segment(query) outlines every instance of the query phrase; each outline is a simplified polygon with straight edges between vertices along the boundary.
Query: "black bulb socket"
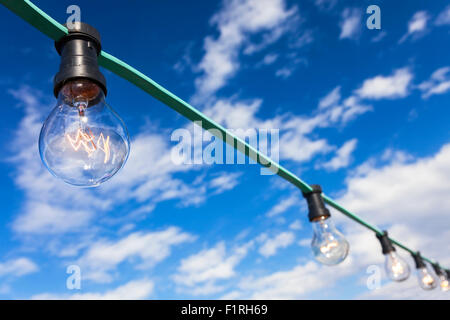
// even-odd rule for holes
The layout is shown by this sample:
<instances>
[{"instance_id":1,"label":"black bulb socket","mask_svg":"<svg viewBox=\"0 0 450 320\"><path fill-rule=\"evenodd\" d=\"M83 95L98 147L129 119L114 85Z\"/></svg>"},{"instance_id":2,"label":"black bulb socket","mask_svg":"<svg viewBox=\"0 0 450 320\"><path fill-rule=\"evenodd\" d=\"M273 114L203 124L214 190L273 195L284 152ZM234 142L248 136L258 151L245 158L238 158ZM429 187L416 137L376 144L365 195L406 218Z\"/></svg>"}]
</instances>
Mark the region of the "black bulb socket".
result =
<instances>
[{"instance_id":1,"label":"black bulb socket","mask_svg":"<svg viewBox=\"0 0 450 320\"><path fill-rule=\"evenodd\" d=\"M309 209L308 217L310 222L316 221L320 219L326 219L331 216L330 212L325 206L324 201L321 195L322 191L320 185L311 185L312 191L308 192L309 193L302 192L304 197L308 204L308 211Z\"/></svg>"},{"instance_id":2,"label":"black bulb socket","mask_svg":"<svg viewBox=\"0 0 450 320\"><path fill-rule=\"evenodd\" d=\"M377 233L376 236L380 242L382 248L382 252L384 255L394 251L396 251L396 250L388 236L388 232L384 230L382 234Z\"/></svg>"},{"instance_id":3,"label":"black bulb socket","mask_svg":"<svg viewBox=\"0 0 450 320\"><path fill-rule=\"evenodd\" d=\"M417 269L421 269L426 268L426 265L421 256L420 252L415 252L417 253L413 253L412 256L415 262L416 268Z\"/></svg>"},{"instance_id":4,"label":"black bulb socket","mask_svg":"<svg viewBox=\"0 0 450 320\"><path fill-rule=\"evenodd\" d=\"M438 276L444 275L443 271L440 267L438 263L434 263L433 265L432 263L432 266L435 272Z\"/></svg>"},{"instance_id":5,"label":"black bulb socket","mask_svg":"<svg viewBox=\"0 0 450 320\"><path fill-rule=\"evenodd\" d=\"M65 84L70 81L80 79L87 79L96 83L103 91L106 96L107 91L105 76L100 71L98 64L98 56L101 51L101 44L99 31L86 23L74 22L68 30L68 34L55 42L55 47L61 58L60 68L54 79L54 95L58 98L58 93Z\"/></svg>"}]
</instances>

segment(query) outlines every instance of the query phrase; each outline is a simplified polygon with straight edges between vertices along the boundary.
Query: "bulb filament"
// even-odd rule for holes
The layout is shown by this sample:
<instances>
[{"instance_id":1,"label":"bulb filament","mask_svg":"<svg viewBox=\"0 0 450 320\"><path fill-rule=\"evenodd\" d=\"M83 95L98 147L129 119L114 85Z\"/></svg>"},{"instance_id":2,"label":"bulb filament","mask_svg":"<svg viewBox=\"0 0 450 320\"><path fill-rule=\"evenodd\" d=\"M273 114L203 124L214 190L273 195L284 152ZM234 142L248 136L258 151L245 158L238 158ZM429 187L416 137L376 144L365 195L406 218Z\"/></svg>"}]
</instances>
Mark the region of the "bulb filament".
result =
<instances>
[{"instance_id":1,"label":"bulb filament","mask_svg":"<svg viewBox=\"0 0 450 320\"><path fill-rule=\"evenodd\" d=\"M333 241L326 241L328 242L320 247L320 251L324 254L327 254L334 249L338 247L338 242L335 240L331 240Z\"/></svg>"},{"instance_id":2,"label":"bulb filament","mask_svg":"<svg viewBox=\"0 0 450 320\"><path fill-rule=\"evenodd\" d=\"M423 281L424 285L428 285L427 286L433 285L434 281L433 277L431 277L431 276L427 274L427 275L422 278L422 283Z\"/></svg>"},{"instance_id":3,"label":"bulb filament","mask_svg":"<svg viewBox=\"0 0 450 320\"><path fill-rule=\"evenodd\" d=\"M87 152L89 156L95 152L98 149L104 152L105 156L104 157L104 163L108 162L110 158L110 144L109 146L110 139L109 135L105 140L103 133L101 133L95 144L95 136L89 128L87 132L79 128L74 138L73 138L68 134L65 135L74 150L77 151L82 147Z\"/></svg>"}]
</instances>

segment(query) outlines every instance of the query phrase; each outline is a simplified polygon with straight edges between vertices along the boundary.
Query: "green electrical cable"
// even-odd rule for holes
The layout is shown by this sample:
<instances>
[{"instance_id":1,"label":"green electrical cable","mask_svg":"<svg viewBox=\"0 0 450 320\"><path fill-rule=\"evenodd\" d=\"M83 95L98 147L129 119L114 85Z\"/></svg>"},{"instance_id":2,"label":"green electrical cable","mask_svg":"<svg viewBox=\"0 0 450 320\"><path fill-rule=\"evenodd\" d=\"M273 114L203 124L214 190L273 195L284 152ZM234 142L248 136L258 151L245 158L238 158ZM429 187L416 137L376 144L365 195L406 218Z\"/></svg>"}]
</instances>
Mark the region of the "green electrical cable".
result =
<instances>
[{"instance_id":1,"label":"green electrical cable","mask_svg":"<svg viewBox=\"0 0 450 320\"><path fill-rule=\"evenodd\" d=\"M284 179L296 186L303 192L309 192L313 190L308 184L279 164L257 150L242 140L186 102L160 85L144 74L112 55L102 51L98 59L99 65L109 70L122 78L127 80L133 84L195 123L200 124L203 129L208 130L214 135L243 153L261 165L268 168ZM48 15L28 0L0 0L0 3L21 18L52 39L56 41L68 33L67 28L62 25ZM322 196L327 204L339 211L356 222L378 234L383 233L380 229L368 223L355 214L349 211L324 194ZM399 247L411 253L417 252L409 248L392 238L389 239ZM435 262L425 257L421 257L425 260L431 263Z\"/></svg>"}]
</instances>

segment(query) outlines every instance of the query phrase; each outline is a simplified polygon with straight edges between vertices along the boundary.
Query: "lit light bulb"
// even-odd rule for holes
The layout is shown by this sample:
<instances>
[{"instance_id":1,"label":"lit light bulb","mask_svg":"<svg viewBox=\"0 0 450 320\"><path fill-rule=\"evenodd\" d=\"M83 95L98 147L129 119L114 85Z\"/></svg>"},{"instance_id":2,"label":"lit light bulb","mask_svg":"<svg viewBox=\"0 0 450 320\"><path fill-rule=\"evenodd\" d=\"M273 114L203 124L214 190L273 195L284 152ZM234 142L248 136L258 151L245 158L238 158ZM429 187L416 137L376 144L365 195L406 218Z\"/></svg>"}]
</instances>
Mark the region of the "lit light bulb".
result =
<instances>
[{"instance_id":1,"label":"lit light bulb","mask_svg":"<svg viewBox=\"0 0 450 320\"><path fill-rule=\"evenodd\" d=\"M386 254L385 267L388 276L391 280L398 281L404 281L409 277L410 273L410 269L407 263L394 251L393 251Z\"/></svg>"},{"instance_id":2,"label":"lit light bulb","mask_svg":"<svg viewBox=\"0 0 450 320\"><path fill-rule=\"evenodd\" d=\"M419 281L419 285L425 290L430 290L436 288L437 284L434 278L430 273L426 267L417 270L417 273Z\"/></svg>"},{"instance_id":3,"label":"lit light bulb","mask_svg":"<svg viewBox=\"0 0 450 320\"><path fill-rule=\"evenodd\" d=\"M412 253L412 256L414 260L416 265L417 273L419 284L423 290L431 290L437 287L437 282L435 278L429 270L427 266L423 260L420 254L420 252L415 252L417 253Z\"/></svg>"},{"instance_id":4,"label":"lit light bulb","mask_svg":"<svg viewBox=\"0 0 450 320\"><path fill-rule=\"evenodd\" d=\"M52 111L43 125L39 139L39 147L41 159L52 174L70 184L85 187L97 186L110 178L119 171L128 158L130 147L128 132L123 122L120 118L105 101L105 96L107 91L106 80L99 68L97 58L101 51L100 34L96 29L86 23L76 22L68 26L68 33L55 42L55 47L61 58L60 68L54 79L54 93L57 98L57 105Z\"/></svg>"},{"instance_id":5,"label":"lit light bulb","mask_svg":"<svg viewBox=\"0 0 450 320\"><path fill-rule=\"evenodd\" d=\"M73 185L87 187L96 186L112 177L126 162L129 152L129 138L127 130L123 122L117 114L106 104L103 91L96 83L86 79L68 81L59 91L57 104L45 122L41 130L39 141L39 147L41 159L52 174L68 183Z\"/></svg>"},{"instance_id":6,"label":"lit light bulb","mask_svg":"<svg viewBox=\"0 0 450 320\"><path fill-rule=\"evenodd\" d=\"M439 275L440 286L441 290L445 292L449 290L450 289L449 286L449 282L446 276L442 274L443 275Z\"/></svg>"},{"instance_id":7,"label":"lit light bulb","mask_svg":"<svg viewBox=\"0 0 450 320\"><path fill-rule=\"evenodd\" d=\"M388 237L388 233L384 230L383 234L375 234L379 240L382 247L382 252L385 256L385 268L387 275L391 280L400 282L405 280L409 277L410 273L410 269L408 264L397 254L395 248Z\"/></svg>"},{"instance_id":8,"label":"lit light bulb","mask_svg":"<svg viewBox=\"0 0 450 320\"><path fill-rule=\"evenodd\" d=\"M334 265L340 263L347 257L349 250L349 244L342 234L336 229L332 220L331 217L324 217L312 222L314 233L311 244L311 247L316 260L327 265Z\"/></svg>"},{"instance_id":9,"label":"lit light bulb","mask_svg":"<svg viewBox=\"0 0 450 320\"><path fill-rule=\"evenodd\" d=\"M349 244L342 234L336 229L332 220L330 212L325 206L322 196L321 197L322 190L319 185L311 185L311 192L303 193L303 195L307 201L309 210L308 215L309 220L312 224L314 233L312 239L311 246L315 259L319 262L326 265L334 265L340 263L347 257L349 250Z\"/></svg>"}]
</instances>

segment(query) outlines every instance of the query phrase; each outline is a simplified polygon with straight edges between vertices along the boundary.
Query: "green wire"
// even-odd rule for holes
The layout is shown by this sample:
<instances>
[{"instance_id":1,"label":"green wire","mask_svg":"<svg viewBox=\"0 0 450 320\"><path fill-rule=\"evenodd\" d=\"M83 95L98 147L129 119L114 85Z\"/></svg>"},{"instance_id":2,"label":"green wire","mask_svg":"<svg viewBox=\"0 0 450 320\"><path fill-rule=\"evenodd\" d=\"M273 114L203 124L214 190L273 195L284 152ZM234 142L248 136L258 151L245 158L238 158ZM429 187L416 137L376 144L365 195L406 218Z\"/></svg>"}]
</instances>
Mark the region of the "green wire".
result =
<instances>
[{"instance_id":1,"label":"green wire","mask_svg":"<svg viewBox=\"0 0 450 320\"><path fill-rule=\"evenodd\" d=\"M157 83L147 76L121 60L102 50L98 60L99 65L109 70L122 78L127 80L133 84L195 123L200 124L203 129L208 130L214 135L243 153L247 156L261 165L268 168L284 179L296 186L303 192L307 193L313 190L309 185L294 174L254 148L241 139L236 136L189 104ZM56 21L28 0L0 0L0 3L21 18L52 39L58 40L69 32L67 28ZM360 217L341 206L326 195L322 194L324 201L329 205L342 213L354 221L378 234L382 234L382 230L366 222ZM414 254L417 253L394 239L389 238L394 244L410 253ZM431 260L422 256L422 258L430 263L435 263Z\"/></svg>"}]
</instances>

